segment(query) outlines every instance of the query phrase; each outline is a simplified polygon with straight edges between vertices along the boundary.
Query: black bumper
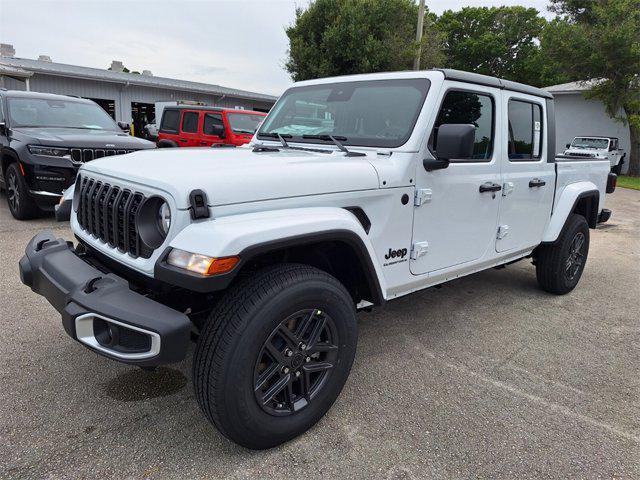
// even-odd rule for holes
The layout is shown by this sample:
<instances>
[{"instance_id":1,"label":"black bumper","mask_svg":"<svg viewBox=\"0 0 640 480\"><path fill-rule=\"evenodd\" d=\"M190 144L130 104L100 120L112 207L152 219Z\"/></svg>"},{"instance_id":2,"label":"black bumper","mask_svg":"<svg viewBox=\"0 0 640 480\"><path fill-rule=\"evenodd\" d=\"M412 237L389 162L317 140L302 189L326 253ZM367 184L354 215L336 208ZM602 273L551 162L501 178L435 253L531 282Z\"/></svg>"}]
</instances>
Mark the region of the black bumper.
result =
<instances>
[{"instance_id":1,"label":"black bumper","mask_svg":"<svg viewBox=\"0 0 640 480\"><path fill-rule=\"evenodd\" d=\"M64 329L73 338L102 355L121 362L143 366L154 366L181 361L185 357L190 340L191 322L186 315L150 299L131 290L127 281L111 273L106 274L90 265L77 255L71 244L62 239L55 239L51 231L43 231L30 241L19 263L21 281L35 292L43 296L61 313Z\"/></svg>"}]
</instances>

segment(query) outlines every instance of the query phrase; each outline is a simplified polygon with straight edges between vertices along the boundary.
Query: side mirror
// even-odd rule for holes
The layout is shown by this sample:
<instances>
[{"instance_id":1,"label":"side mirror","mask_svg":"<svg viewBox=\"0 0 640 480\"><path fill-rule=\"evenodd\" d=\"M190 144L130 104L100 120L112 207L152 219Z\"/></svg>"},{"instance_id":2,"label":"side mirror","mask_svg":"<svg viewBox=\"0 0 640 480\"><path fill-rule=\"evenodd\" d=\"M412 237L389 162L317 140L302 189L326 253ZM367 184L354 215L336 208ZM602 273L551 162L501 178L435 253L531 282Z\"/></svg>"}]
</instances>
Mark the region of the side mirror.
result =
<instances>
[{"instance_id":1,"label":"side mirror","mask_svg":"<svg viewBox=\"0 0 640 480\"><path fill-rule=\"evenodd\" d=\"M121 121L117 122L117 123L120 129L127 133L131 132L130 131L130 124L125 122L119 122Z\"/></svg>"},{"instance_id":2,"label":"side mirror","mask_svg":"<svg viewBox=\"0 0 640 480\"><path fill-rule=\"evenodd\" d=\"M7 130L6 123L4 122L0 122L0 135L4 135L3 136L7 135Z\"/></svg>"},{"instance_id":3,"label":"side mirror","mask_svg":"<svg viewBox=\"0 0 640 480\"><path fill-rule=\"evenodd\" d=\"M225 136L225 131L224 127L213 127L211 130L210 135L217 136L220 138L224 138Z\"/></svg>"},{"instance_id":4,"label":"side mirror","mask_svg":"<svg viewBox=\"0 0 640 480\"><path fill-rule=\"evenodd\" d=\"M571 145L570 143L567 143L566 146L567 149L569 149Z\"/></svg>"},{"instance_id":5,"label":"side mirror","mask_svg":"<svg viewBox=\"0 0 640 480\"><path fill-rule=\"evenodd\" d=\"M441 161L448 161L452 159L458 159L463 160L472 158L473 154L475 138L475 126L471 124L443 124L438 128L436 146L436 158Z\"/></svg>"}]
</instances>

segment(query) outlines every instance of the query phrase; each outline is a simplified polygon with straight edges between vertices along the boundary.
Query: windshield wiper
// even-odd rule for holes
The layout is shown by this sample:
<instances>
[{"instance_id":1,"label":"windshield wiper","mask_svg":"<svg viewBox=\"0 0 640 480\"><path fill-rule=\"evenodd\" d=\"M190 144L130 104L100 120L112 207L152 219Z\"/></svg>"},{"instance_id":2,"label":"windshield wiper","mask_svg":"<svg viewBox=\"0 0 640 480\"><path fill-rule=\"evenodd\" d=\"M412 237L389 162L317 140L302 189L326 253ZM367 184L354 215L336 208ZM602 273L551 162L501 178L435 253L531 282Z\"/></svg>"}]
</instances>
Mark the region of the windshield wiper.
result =
<instances>
[{"instance_id":1,"label":"windshield wiper","mask_svg":"<svg viewBox=\"0 0 640 480\"><path fill-rule=\"evenodd\" d=\"M340 141L347 141L347 138L343 136L334 136L326 134L320 134L318 135L302 135L302 139L316 139L326 141L331 141L337 146L339 150L343 152L349 157L362 156L366 156L366 154L362 152L357 152L348 150Z\"/></svg>"},{"instance_id":2,"label":"windshield wiper","mask_svg":"<svg viewBox=\"0 0 640 480\"><path fill-rule=\"evenodd\" d=\"M274 132L264 133L266 132L258 132L258 138L263 137L275 138L279 140L283 148L295 150L308 151L322 153L331 153L331 151L318 149L301 147L295 146L290 146L285 138L291 139L293 135L289 134L282 134Z\"/></svg>"}]
</instances>

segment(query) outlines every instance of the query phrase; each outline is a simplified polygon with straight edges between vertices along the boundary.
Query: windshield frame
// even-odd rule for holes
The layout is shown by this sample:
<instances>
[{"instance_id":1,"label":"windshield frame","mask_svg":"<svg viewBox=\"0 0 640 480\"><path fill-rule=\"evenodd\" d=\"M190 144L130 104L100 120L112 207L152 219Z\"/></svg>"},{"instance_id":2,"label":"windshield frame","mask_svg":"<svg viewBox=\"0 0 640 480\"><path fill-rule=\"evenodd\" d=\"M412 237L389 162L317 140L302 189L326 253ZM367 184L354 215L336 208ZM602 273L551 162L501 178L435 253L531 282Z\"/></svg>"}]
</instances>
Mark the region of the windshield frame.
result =
<instances>
[{"instance_id":1,"label":"windshield frame","mask_svg":"<svg viewBox=\"0 0 640 480\"><path fill-rule=\"evenodd\" d=\"M256 133L256 137L260 140L274 141L273 137L262 135L272 133L264 130L268 124L271 117L277 115L286 98L292 93L335 88L339 86L349 87L353 85L362 86L375 86L380 83L395 84L399 85L404 84L416 86L422 84L419 89L421 97L417 103L415 112L409 123L409 127L404 137L398 139L372 138L351 138L341 132L329 132L328 135L340 137L345 135L348 140L340 142L345 146L379 148L398 148L406 144L413 134L418 119L422 111L432 84L430 78L420 77L404 77L402 78L385 78L368 80L341 81L322 83L315 83L311 85L294 86L285 91L267 115ZM305 139L300 134L285 138L291 143L321 144L326 145L324 141L316 139Z\"/></svg>"},{"instance_id":2,"label":"windshield frame","mask_svg":"<svg viewBox=\"0 0 640 480\"><path fill-rule=\"evenodd\" d=\"M11 128L64 128L84 130L94 131L113 132L118 133L122 131L116 122L104 109L94 102L88 101L79 101L73 98L52 98L38 97L16 96L7 98L7 119ZM20 100L34 101L32 100L46 102L50 101L59 102L64 102L70 104L77 104L86 105L93 108L97 108L109 122L111 129L103 128L93 128L82 126L56 125L25 125L15 122L12 113L12 103Z\"/></svg>"}]
</instances>

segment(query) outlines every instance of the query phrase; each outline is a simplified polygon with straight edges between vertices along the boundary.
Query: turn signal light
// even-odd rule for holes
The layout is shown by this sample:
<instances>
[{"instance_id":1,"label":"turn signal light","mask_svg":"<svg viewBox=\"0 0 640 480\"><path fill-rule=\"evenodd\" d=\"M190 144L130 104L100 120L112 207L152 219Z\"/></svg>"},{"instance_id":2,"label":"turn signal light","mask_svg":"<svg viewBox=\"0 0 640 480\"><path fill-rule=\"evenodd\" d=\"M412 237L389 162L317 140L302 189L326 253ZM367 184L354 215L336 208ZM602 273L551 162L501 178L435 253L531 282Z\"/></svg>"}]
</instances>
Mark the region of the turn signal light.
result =
<instances>
[{"instance_id":1,"label":"turn signal light","mask_svg":"<svg viewBox=\"0 0 640 480\"><path fill-rule=\"evenodd\" d=\"M236 256L217 258L189 252L178 249L173 249L167 258L167 263L174 266L207 276L222 274L229 272L240 262L240 257Z\"/></svg>"}]
</instances>

